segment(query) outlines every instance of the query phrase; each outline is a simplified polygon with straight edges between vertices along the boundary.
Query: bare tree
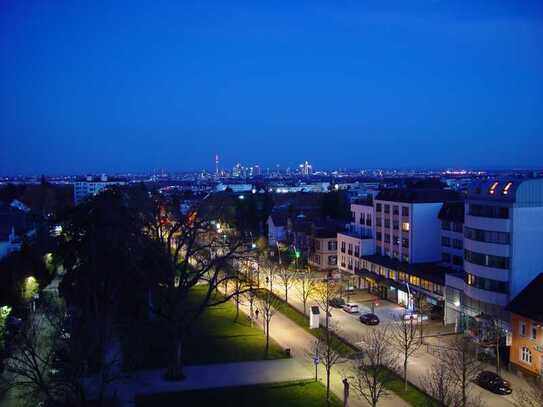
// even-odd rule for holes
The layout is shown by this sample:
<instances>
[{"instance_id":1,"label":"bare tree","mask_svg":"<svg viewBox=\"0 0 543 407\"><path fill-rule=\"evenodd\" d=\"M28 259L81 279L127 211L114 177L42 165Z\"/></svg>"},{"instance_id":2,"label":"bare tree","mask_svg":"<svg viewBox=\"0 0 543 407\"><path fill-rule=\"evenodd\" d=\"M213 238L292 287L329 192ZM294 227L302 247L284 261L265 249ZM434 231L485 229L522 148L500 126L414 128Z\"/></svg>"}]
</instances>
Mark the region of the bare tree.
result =
<instances>
[{"instance_id":1,"label":"bare tree","mask_svg":"<svg viewBox=\"0 0 543 407\"><path fill-rule=\"evenodd\" d=\"M313 294L314 293L317 281L314 278L314 274L309 266L302 274L300 279L301 287L300 297L301 297L303 305L304 314L307 314L307 303Z\"/></svg>"},{"instance_id":2,"label":"bare tree","mask_svg":"<svg viewBox=\"0 0 543 407\"><path fill-rule=\"evenodd\" d=\"M295 281L296 275L297 270L289 265L280 265L276 270L278 279L279 279L284 291L285 302L288 302L288 292L290 288L291 288Z\"/></svg>"},{"instance_id":3,"label":"bare tree","mask_svg":"<svg viewBox=\"0 0 543 407\"><path fill-rule=\"evenodd\" d=\"M364 335L361 339L363 351L356 360L356 368L353 386L357 393L371 405L375 407L380 399L388 395L387 385L393 380L393 376L390 370L394 370L397 364L395 354L390 350L390 345L387 340L387 328L378 328L376 327Z\"/></svg>"},{"instance_id":4,"label":"bare tree","mask_svg":"<svg viewBox=\"0 0 543 407\"><path fill-rule=\"evenodd\" d=\"M543 381L539 378L527 380L527 388L521 388L519 387L515 389L513 397L515 405L519 407L539 407L543 406Z\"/></svg>"},{"instance_id":5,"label":"bare tree","mask_svg":"<svg viewBox=\"0 0 543 407\"><path fill-rule=\"evenodd\" d=\"M422 344L423 340L424 330L424 318L426 315L429 319L432 308L432 304L427 302L427 296L421 293L416 293L414 297L415 302L418 315L418 322L420 342Z\"/></svg>"},{"instance_id":6,"label":"bare tree","mask_svg":"<svg viewBox=\"0 0 543 407\"><path fill-rule=\"evenodd\" d=\"M451 374L449 365L445 362L446 354L444 349L437 359L432 364L428 373L422 377L423 390L435 400L439 406L454 406L458 399L458 393L456 384Z\"/></svg>"},{"instance_id":7,"label":"bare tree","mask_svg":"<svg viewBox=\"0 0 543 407\"><path fill-rule=\"evenodd\" d=\"M333 367L340 363L342 363L344 360L340 353L336 350L341 344L338 338L329 331L328 331L318 333L318 337L315 343L315 355L318 357L320 365L321 363L325 369L326 377L326 396L328 405L330 401L330 380Z\"/></svg>"},{"instance_id":8,"label":"bare tree","mask_svg":"<svg viewBox=\"0 0 543 407\"><path fill-rule=\"evenodd\" d=\"M478 399L475 395L471 394L471 389L477 375L481 370L481 365L477 357L477 346L470 338L463 336L457 336L454 340L452 344L442 356L441 363L447 364L449 373L451 379L458 389L458 393L456 405L460 407L477 406L481 405L482 401Z\"/></svg>"},{"instance_id":9,"label":"bare tree","mask_svg":"<svg viewBox=\"0 0 543 407\"><path fill-rule=\"evenodd\" d=\"M402 358L404 385L404 390L407 391L408 377L408 362L410 358L421 346L420 341L417 340L417 328L414 319L402 316L395 319L391 326L390 342Z\"/></svg>"},{"instance_id":10,"label":"bare tree","mask_svg":"<svg viewBox=\"0 0 543 407\"><path fill-rule=\"evenodd\" d=\"M319 348L319 357L325 360L324 364L326 369L326 388L327 400L329 403L330 397L330 378L331 370L334 364L338 363L339 359L339 355L334 350L339 343L336 336L332 333L331 312L330 300L337 295L338 290L338 286L334 280L330 279L325 279L318 283L315 288L315 297L322 311L324 311L325 317L325 325L324 333L320 335L318 344Z\"/></svg>"},{"instance_id":11,"label":"bare tree","mask_svg":"<svg viewBox=\"0 0 543 407\"><path fill-rule=\"evenodd\" d=\"M263 320L263 324L265 332L266 337L265 354L267 358L269 351L270 334L271 326L271 321L273 317L276 313L281 304L281 300L273 294L270 290L260 289L256 297L257 308L262 316Z\"/></svg>"},{"instance_id":12,"label":"bare tree","mask_svg":"<svg viewBox=\"0 0 543 407\"><path fill-rule=\"evenodd\" d=\"M185 339L194 323L205 308L224 303L240 293L236 290L225 290L224 295L213 297L219 287L236 278L236 274L224 271L235 259L246 255L248 251L242 234L229 226L227 220L221 219L222 214L229 210L222 198L210 195L185 215L180 215L176 207L169 202L157 201L148 215L147 231L150 237L155 240L158 254L163 258L164 265L156 276L154 293L157 298L151 310L165 322L168 327L172 353L165 377L176 380L183 378L182 366ZM203 297L196 303L189 298L192 288L198 283L204 283L206 288Z\"/></svg>"}]
</instances>

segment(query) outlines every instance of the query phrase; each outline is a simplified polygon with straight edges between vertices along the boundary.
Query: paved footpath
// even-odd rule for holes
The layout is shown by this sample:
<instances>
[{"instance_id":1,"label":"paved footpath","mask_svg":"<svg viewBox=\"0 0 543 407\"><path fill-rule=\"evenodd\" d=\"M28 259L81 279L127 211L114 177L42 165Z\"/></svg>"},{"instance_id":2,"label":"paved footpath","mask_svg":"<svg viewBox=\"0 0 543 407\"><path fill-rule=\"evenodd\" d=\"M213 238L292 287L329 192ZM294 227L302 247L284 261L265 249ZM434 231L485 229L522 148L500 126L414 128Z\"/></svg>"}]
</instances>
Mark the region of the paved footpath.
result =
<instances>
[{"instance_id":1,"label":"paved footpath","mask_svg":"<svg viewBox=\"0 0 543 407\"><path fill-rule=\"evenodd\" d=\"M117 397L121 406L134 406L135 395L146 395L212 388L272 383L278 382L310 379L312 375L295 359L272 360L191 366L185 366L184 371L186 378L182 381L165 381L163 376L166 369L141 370L129 375L109 387L108 393Z\"/></svg>"},{"instance_id":2,"label":"paved footpath","mask_svg":"<svg viewBox=\"0 0 543 407\"><path fill-rule=\"evenodd\" d=\"M293 358L309 372L314 378L314 366L312 360L315 338L302 328L280 313L276 313L271 319L270 336L280 345L284 348L290 348ZM332 369L331 380L331 390L341 401L343 398L343 386L342 381L344 377L353 376L354 364L350 361L338 365ZM383 398L379 403L379 407L397 407L410 406L407 403L392 393L388 398ZM364 400L357 397L351 386L351 395L349 401L349 407L367 407L369 404ZM324 368L322 365L318 367L318 376L320 381L325 385L326 381ZM248 313L248 309L247 305L240 306L244 312ZM262 317L260 317L258 322L262 324Z\"/></svg>"}]
</instances>

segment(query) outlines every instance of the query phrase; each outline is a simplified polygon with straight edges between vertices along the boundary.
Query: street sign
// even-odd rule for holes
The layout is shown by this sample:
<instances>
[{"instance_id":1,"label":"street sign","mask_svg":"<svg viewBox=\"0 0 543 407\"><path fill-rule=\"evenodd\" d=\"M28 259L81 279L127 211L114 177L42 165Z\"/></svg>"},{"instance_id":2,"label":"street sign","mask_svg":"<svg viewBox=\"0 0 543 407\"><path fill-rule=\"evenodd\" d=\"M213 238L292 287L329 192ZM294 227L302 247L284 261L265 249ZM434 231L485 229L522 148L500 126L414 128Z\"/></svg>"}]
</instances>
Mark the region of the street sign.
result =
<instances>
[{"instance_id":1,"label":"street sign","mask_svg":"<svg viewBox=\"0 0 543 407\"><path fill-rule=\"evenodd\" d=\"M313 358L313 362L316 366L317 365L320 363L320 358L318 356L314 356Z\"/></svg>"}]
</instances>

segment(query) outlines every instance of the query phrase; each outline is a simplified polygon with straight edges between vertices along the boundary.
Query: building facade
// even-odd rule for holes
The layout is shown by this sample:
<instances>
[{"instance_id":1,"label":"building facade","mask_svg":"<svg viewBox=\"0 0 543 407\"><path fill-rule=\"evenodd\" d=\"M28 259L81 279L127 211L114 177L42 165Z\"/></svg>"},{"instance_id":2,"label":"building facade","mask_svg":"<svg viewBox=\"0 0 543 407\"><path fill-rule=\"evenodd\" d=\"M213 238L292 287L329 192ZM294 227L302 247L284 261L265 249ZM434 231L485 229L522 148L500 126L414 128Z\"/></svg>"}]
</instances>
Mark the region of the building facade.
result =
<instances>
[{"instance_id":1,"label":"building facade","mask_svg":"<svg viewBox=\"0 0 543 407\"><path fill-rule=\"evenodd\" d=\"M127 181L118 179L109 179L107 176L103 175L100 177L92 177L90 176L83 179L77 180L74 184L74 201L75 205L79 204L81 201L87 197L96 195L101 191L110 187L114 185L125 185Z\"/></svg>"},{"instance_id":2,"label":"building facade","mask_svg":"<svg viewBox=\"0 0 543 407\"><path fill-rule=\"evenodd\" d=\"M508 305L507 310L511 312L511 328L512 332L511 339L510 362L513 368L529 375L543 377L543 308L541 305L541 298L543 291L543 273L541 273Z\"/></svg>"},{"instance_id":3,"label":"building facade","mask_svg":"<svg viewBox=\"0 0 543 407\"><path fill-rule=\"evenodd\" d=\"M465 205L464 242L464 275L448 276L447 285L463 293L454 301L457 306L451 307L451 319L476 317L482 314L498 319L508 325L510 316L505 307L541 270L543 263L543 189L543 179L529 179L525 180L487 180L474 183L469 190Z\"/></svg>"}]
</instances>

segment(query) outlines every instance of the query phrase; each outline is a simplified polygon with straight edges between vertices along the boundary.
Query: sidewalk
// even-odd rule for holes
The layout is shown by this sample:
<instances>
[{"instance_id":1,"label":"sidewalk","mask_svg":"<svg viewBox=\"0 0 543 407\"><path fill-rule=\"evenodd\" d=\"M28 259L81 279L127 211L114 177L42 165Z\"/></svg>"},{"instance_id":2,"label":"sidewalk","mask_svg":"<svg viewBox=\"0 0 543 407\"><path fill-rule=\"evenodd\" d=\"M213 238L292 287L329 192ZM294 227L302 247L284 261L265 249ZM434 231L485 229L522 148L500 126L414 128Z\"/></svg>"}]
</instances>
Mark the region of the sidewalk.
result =
<instances>
[{"instance_id":1,"label":"sidewalk","mask_svg":"<svg viewBox=\"0 0 543 407\"><path fill-rule=\"evenodd\" d=\"M163 377L165 369L142 370L128 375L110 386L108 390L108 395L117 397L121 406L134 406L136 395L145 395L211 388L261 384L311 379L312 375L294 359L281 359L279 360L268 360L247 362L191 366L184 367L186 378L181 381L166 381Z\"/></svg>"},{"instance_id":2,"label":"sidewalk","mask_svg":"<svg viewBox=\"0 0 543 407\"><path fill-rule=\"evenodd\" d=\"M286 317L280 313L276 313L271 319L270 328L270 337L274 339L278 344L285 348L290 348L293 357L300 365L304 366L307 372L313 377L315 369L311 357L313 353L313 349L315 337L310 334ZM341 401L343 398L343 378L347 376L351 376L355 365L350 361L338 365L332 369L331 380L331 390ZM379 407L400 407L410 405L395 395L392 394L386 398L383 398L379 403ZM367 407L369 403L359 398L352 389L349 401L349 407ZM326 381L325 370L323 366L319 364L318 371L318 379L325 385ZM248 305L241 305L244 312L248 313ZM257 322L262 326L262 316Z\"/></svg>"}]
</instances>

